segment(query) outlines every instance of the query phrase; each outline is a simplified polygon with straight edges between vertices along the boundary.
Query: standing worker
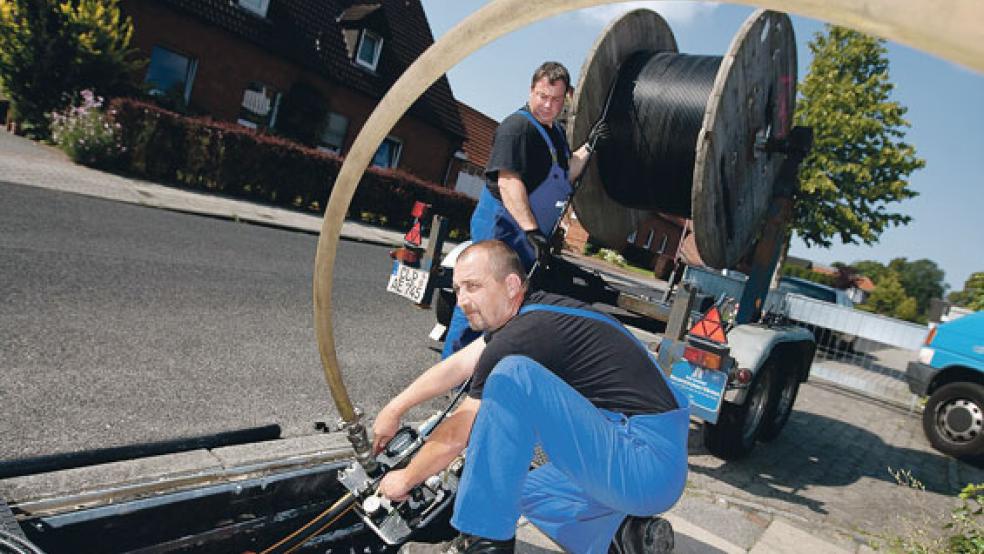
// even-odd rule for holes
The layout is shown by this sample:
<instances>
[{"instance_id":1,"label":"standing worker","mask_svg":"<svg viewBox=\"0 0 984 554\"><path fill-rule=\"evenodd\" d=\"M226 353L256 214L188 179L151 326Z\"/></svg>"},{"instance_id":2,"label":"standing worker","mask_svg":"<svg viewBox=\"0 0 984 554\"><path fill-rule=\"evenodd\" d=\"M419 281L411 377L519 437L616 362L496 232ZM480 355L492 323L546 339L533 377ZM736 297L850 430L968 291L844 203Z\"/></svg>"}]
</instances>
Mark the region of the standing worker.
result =
<instances>
[{"instance_id":1,"label":"standing worker","mask_svg":"<svg viewBox=\"0 0 984 554\"><path fill-rule=\"evenodd\" d=\"M533 73L528 103L503 121L496 132L486 174L487 182L471 220L471 240L475 242L490 239L502 240L516 251L528 272L538 260L542 265L549 255L549 239L564 205L573 191L572 185L582 173L594 148L609 137L607 125L602 119L593 126L584 145L572 154L568 147L564 129L556 120L562 111L568 94L572 91L569 72L561 63L545 62ZM469 332L467 319L460 309L456 307L449 325L442 356L446 358L475 339L478 333Z\"/></svg>"},{"instance_id":2,"label":"standing worker","mask_svg":"<svg viewBox=\"0 0 984 554\"><path fill-rule=\"evenodd\" d=\"M457 494L452 523L463 534L453 541L457 552L495 554L513 553L517 520L521 514L569 552L628 554L671 551L673 542L670 524L654 515L667 511L681 496L687 478L688 399L673 389L644 345L617 321L574 300L540 291L527 292L526 272L516 252L501 241L476 242L461 253L453 276L454 288L472 329L484 334L463 349L427 370L380 411L373 425L373 449L378 453L396 433L402 416L414 406L438 396L471 378L468 394L456 410L437 427L406 468L387 473L379 484L379 492L393 501L404 499L413 487L443 469L467 446L465 465ZM530 472L536 444L540 445L550 461Z\"/></svg>"}]
</instances>

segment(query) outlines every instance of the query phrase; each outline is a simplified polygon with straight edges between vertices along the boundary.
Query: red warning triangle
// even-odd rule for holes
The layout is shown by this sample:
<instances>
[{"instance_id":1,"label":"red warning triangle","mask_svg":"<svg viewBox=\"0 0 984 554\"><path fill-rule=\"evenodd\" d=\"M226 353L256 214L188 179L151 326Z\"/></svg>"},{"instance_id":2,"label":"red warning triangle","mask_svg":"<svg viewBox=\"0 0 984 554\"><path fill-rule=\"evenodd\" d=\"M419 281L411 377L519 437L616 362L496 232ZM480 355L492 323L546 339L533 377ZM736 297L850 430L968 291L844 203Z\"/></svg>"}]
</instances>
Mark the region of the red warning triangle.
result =
<instances>
[{"instance_id":1,"label":"red warning triangle","mask_svg":"<svg viewBox=\"0 0 984 554\"><path fill-rule=\"evenodd\" d=\"M421 232L421 226L419 220L417 220L406 234L404 238L405 243L416 246L420 246L422 241Z\"/></svg>"},{"instance_id":2,"label":"red warning triangle","mask_svg":"<svg viewBox=\"0 0 984 554\"><path fill-rule=\"evenodd\" d=\"M716 306L709 309L702 319L695 324L689 332L692 335L709 339L721 343L727 343L721 320L720 312Z\"/></svg>"}]
</instances>

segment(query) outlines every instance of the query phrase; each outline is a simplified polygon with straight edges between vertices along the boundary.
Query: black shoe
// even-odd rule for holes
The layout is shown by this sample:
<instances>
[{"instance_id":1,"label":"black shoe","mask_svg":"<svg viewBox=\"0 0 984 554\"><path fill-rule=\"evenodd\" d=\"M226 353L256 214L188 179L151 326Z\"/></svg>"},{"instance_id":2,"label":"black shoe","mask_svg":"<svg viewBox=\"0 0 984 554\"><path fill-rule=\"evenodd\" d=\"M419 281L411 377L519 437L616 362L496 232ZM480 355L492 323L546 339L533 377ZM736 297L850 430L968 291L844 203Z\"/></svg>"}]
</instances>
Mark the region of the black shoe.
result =
<instances>
[{"instance_id":1,"label":"black shoe","mask_svg":"<svg viewBox=\"0 0 984 554\"><path fill-rule=\"evenodd\" d=\"M515 546L515 538L511 538L507 540L497 540L487 539L471 535L461 534L449 543L448 547L443 554L513 554Z\"/></svg>"},{"instance_id":2,"label":"black shoe","mask_svg":"<svg viewBox=\"0 0 984 554\"><path fill-rule=\"evenodd\" d=\"M644 517L628 516L623 521L616 533L608 550L608 554L645 554L668 553L672 552L674 547L674 534L671 524L665 519L658 517Z\"/></svg>"}]
</instances>

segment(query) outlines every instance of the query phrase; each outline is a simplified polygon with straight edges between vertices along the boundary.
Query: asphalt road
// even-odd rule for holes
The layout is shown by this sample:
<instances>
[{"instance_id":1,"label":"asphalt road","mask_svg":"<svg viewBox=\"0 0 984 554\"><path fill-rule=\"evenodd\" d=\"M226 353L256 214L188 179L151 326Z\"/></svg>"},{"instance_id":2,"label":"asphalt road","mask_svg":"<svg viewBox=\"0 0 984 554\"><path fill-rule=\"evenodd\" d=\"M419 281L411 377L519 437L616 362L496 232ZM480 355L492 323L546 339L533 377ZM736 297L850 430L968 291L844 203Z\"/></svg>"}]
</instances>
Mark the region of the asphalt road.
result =
<instances>
[{"instance_id":1,"label":"asphalt road","mask_svg":"<svg viewBox=\"0 0 984 554\"><path fill-rule=\"evenodd\" d=\"M171 212L0 182L0 460L177 438L277 423L286 436L313 433L313 421L338 418L321 370L313 328L311 286L316 236ZM339 358L352 400L372 414L438 356L426 336L434 317L384 290L390 262L384 247L342 241L336 265L334 315Z\"/></svg>"}]
</instances>

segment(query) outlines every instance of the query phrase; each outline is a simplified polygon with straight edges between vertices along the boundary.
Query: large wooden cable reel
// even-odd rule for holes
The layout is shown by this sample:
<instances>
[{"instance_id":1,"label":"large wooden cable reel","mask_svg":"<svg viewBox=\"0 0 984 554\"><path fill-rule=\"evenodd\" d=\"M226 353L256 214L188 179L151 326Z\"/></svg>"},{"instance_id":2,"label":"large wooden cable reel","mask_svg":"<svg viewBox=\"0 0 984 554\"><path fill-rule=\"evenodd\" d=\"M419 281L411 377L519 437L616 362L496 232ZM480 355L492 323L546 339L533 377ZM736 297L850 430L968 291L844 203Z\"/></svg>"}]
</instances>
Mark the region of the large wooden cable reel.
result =
<instances>
[{"instance_id":1,"label":"large wooden cable reel","mask_svg":"<svg viewBox=\"0 0 984 554\"><path fill-rule=\"evenodd\" d=\"M614 182L625 165L591 163L574 200L575 214L595 242L619 249L639 224L661 212L693 218L698 249L704 262L717 268L732 267L749 251L762 225L773 191L773 184L783 156L765 151L762 147L767 139L784 139L791 126L795 99L796 66L795 43L791 22L785 14L760 10L747 19L720 61L711 87L699 93L706 98L701 127L683 135L673 135L673 141L689 140L693 143L675 146L693 153L694 164L683 181L674 181L653 174L632 185L646 190L636 205L616 192ZM594 44L582 67L581 80L575 93L571 144L580 144L604 109L609 90L618 82L624 88L625 74L647 59L672 62L678 48L667 23L657 13L638 9L613 22ZM661 140L659 130L644 128L652 140ZM643 88L642 74L628 85ZM644 127L658 124L643 119L634 123ZM657 89L663 84L657 79L644 85ZM618 93L613 100L625 102L624 95ZM677 107L670 102L663 109L672 110Z\"/></svg>"},{"instance_id":2,"label":"large wooden cable reel","mask_svg":"<svg viewBox=\"0 0 984 554\"><path fill-rule=\"evenodd\" d=\"M341 418L350 425L357 423L358 418L346 391L337 359L332 326L332 304L333 272L342 224L357 186L375 151L392 128L413 103L441 76L474 51L504 35L529 24L566 12L616 2L611 0L494 0L452 28L421 55L404 73L390 89L361 129L335 180L324 218L316 252L313 285L314 320L319 351L327 382ZM922 0L802 0L764 1L750 2L761 7L785 10L869 33L923 50L980 71L984 71L984 8L978 0L951 0L944 4Z\"/></svg>"}]
</instances>

